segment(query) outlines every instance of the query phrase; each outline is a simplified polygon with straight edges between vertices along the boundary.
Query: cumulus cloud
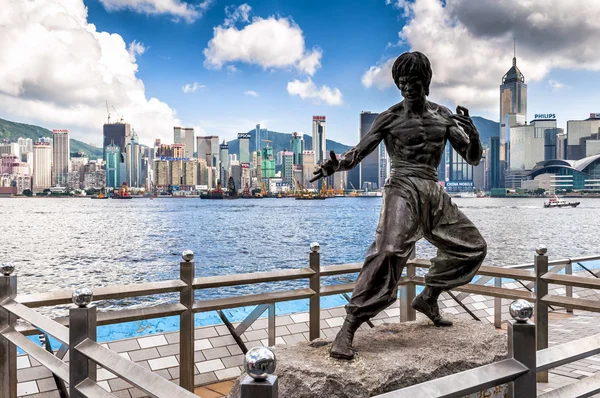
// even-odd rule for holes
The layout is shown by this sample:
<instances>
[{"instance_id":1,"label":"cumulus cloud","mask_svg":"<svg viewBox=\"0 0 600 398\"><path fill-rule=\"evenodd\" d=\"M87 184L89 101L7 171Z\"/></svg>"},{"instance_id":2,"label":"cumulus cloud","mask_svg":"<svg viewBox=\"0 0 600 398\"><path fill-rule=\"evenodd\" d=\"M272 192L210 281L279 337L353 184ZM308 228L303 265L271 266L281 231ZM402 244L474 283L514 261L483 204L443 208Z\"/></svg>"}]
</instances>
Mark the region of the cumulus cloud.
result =
<instances>
[{"instance_id":1,"label":"cumulus cloud","mask_svg":"<svg viewBox=\"0 0 600 398\"><path fill-rule=\"evenodd\" d=\"M433 100L446 101L496 112L498 104L498 88L502 77L510 67L513 54L513 38L517 37L517 53L518 65L528 81L540 81L553 68L600 70L600 59L597 55L597 38L600 34L600 9L596 0L580 0L576 7L561 0L475 0L416 0L412 1L388 1L404 13L408 21L399 33L400 44L408 45L411 49L425 53L431 60L434 74L431 91ZM391 76L391 66L395 57L391 57L368 69L361 78L364 86L382 88L394 86Z\"/></svg>"},{"instance_id":2,"label":"cumulus cloud","mask_svg":"<svg viewBox=\"0 0 600 398\"><path fill-rule=\"evenodd\" d=\"M194 84L187 84L184 86L182 86L182 91L187 94L188 93L195 92L199 89L205 88L205 85L201 85L196 82L192 83Z\"/></svg>"},{"instance_id":3,"label":"cumulus cloud","mask_svg":"<svg viewBox=\"0 0 600 398\"><path fill-rule=\"evenodd\" d=\"M295 80L293 82L289 82L287 86L287 90L290 95L297 95L304 99L312 99L316 103L321 103L323 102L329 105L343 105L343 100L342 95L339 89L335 88L335 89L325 86L317 87L314 83L311 78L307 78L305 81Z\"/></svg>"},{"instance_id":4,"label":"cumulus cloud","mask_svg":"<svg viewBox=\"0 0 600 398\"><path fill-rule=\"evenodd\" d=\"M2 31L0 38L0 108L4 118L43 126L49 128L69 128L75 138L99 144L102 140L102 125L106 120L105 101L116 108L135 128L143 143L151 143L154 138L172 139L172 126L181 124L174 109L158 99L146 97L144 84L136 75L138 67L133 58L143 53L144 45L135 41L128 46L120 35L99 31L87 21L87 10L82 0L38 0L34 1L14 1L0 13L0 24Z\"/></svg>"},{"instance_id":5,"label":"cumulus cloud","mask_svg":"<svg viewBox=\"0 0 600 398\"><path fill-rule=\"evenodd\" d=\"M568 88L571 87L567 85L556 80L549 79L548 83L552 88L553 91L558 91L564 88Z\"/></svg>"},{"instance_id":6,"label":"cumulus cloud","mask_svg":"<svg viewBox=\"0 0 600 398\"><path fill-rule=\"evenodd\" d=\"M208 46L204 51L206 68L220 69L224 65L231 62L243 62L260 66L265 69L272 68L288 68L293 67L312 76L321 65L320 60L323 52L318 49L307 50L302 30L291 19L272 16L265 19L258 17L253 18L251 22L240 29L233 25L236 21L248 22L251 7L245 4L233 11L229 10L224 24L214 28L214 37L209 41Z\"/></svg>"},{"instance_id":7,"label":"cumulus cloud","mask_svg":"<svg viewBox=\"0 0 600 398\"><path fill-rule=\"evenodd\" d=\"M175 21L183 19L187 22L191 23L200 18L209 7L213 0L206 0L198 4L194 5L178 0L99 0L107 11L118 11L126 9L145 14L154 15L159 15L163 14L172 16Z\"/></svg>"},{"instance_id":8,"label":"cumulus cloud","mask_svg":"<svg viewBox=\"0 0 600 398\"><path fill-rule=\"evenodd\" d=\"M239 70L233 65L228 65L227 68L228 72L233 73L237 72Z\"/></svg>"},{"instance_id":9,"label":"cumulus cloud","mask_svg":"<svg viewBox=\"0 0 600 398\"><path fill-rule=\"evenodd\" d=\"M259 96L257 92L252 90L247 90L249 91L245 91L244 94L250 96L257 97Z\"/></svg>"}]
</instances>

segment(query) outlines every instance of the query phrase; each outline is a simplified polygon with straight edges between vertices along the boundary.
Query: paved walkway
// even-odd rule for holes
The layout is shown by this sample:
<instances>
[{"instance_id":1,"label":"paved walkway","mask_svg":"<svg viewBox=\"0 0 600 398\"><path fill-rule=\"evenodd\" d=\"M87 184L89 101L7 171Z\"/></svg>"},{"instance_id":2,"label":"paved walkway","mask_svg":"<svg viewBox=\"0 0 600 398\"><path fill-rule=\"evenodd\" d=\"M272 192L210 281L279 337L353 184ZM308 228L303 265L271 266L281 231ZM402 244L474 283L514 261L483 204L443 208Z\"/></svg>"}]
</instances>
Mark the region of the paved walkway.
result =
<instances>
[{"instance_id":1,"label":"paved walkway","mask_svg":"<svg viewBox=\"0 0 600 398\"><path fill-rule=\"evenodd\" d=\"M197 395L206 398L220 397L226 394L233 384L229 381L238 377L243 369L243 354L223 324L195 329L195 386L204 386L196 389ZM179 334L175 332L111 342L104 345L125 357L175 383L179 383ZM551 313L549 329L549 345L559 344L595 334L600 331L600 314L575 311L574 316L561 310ZM27 355L20 355L18 359L18 396L28 398L59 398L54 381L49 371ZM551 370L549 383L539 386L539 392L550 390L600 372L600 355ZM276 344L291 344L308 340L308 312L276 317ZM98 383L105 389L120 398L138 398L147 396L143 392L104 369L98 369ZM321 311L321 337L334 337L344 320L345 311L342 306ZM493 323L494 314L493 299L478 295L471 295L463 300L467 307L483 321ZM241 337L249 347L268 344L267 319L260 318ZM470 315L445 293L440 301L441 311L470 319ZM399 322L399 307L397 302L372 320L375 325ZM574 296L600 300L596 291L580 289L574 289ZM508 308L509 300L502 300L503 320L509 319ZM564 289L550 287L551 294L564 294ZM507 283L505 287L522 288L515 284Z\"/></svg>"}]
</instances>

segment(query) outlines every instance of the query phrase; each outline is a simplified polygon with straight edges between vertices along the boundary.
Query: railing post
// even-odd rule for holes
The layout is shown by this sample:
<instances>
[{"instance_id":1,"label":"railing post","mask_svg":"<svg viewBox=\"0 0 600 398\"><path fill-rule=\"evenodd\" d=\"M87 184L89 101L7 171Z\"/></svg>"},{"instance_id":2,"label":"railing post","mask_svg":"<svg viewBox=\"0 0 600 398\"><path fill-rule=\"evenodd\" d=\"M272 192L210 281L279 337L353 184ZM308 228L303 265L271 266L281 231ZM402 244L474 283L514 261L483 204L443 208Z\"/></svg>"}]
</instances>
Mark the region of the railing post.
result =
<instances>
[{"instance_id":1,"label":"railing post","mask_svg":"<svg viewBox=\"0 0 600 398\"><path fill-rule=\"evenodd\" d=\"M311 341L320 337L320 252L320 245L316 242L312 242L310 245L311 252L309 258L310 267L315 273L309 278L310 287L315 293L309 300L309 340Z\"/></svg>"},{"instance_id":2,"label":"railing post","mask_svg":"<svg viewBox=\"0 0 600 398\"><path fill-rule=\"evenodd\" d=\"M533 312L533 306L528 302L524 300L517 300L511 304L510 312L514 319L508 321L508 355L521 363L530 370L513 382L509 383L509 398L535 397L537 388L536 381L536 363L535 334L536 325L529 320Z\"/></svg>"},{"instance_id":3,"label":"railing post","mask_svg":"<svg viewBox=\"0 0 600 398\"><path fill-rule=\"evenodd\" d=\"M565 268L565 274L570 275L572 275L572 263L569 261ZM566 297L573 297L573 286L566 286ZM566 311L568 313L573 313L573 309L571 308L567 308Z\"/></svg>"},{"instance_id":4,"label":"railing post","mask_svg":"<svg viewBox=\"0 0 600 398\"><path fill-rule=\"evenodd\" d=\"M4 338L0 337L0 397L13 398L17 398L17 367L16 363L17 357L16 346ZM17 294L17 275L11 275L14 271L14 265L11 263L3 263L0 267L1 274L0 277L0 303L15 298ZM15 317L5 310L0 307L0 331L9 326L14 327L16 323Z\"/></svg>"},{"instance_id":5,"label":"railing post","mask_svg":"<svg viewBox=\"0 0 600 398\"><path fill-rule=\"evenodd\" d=\"M536 296L535 311L536 339L536 347L538 351L548 348L548 305L541 299L548 294L548 283L541 278L548 272L548 258L546 255L548 249L544 246L539 246L536 250L536 254L534 258L534 263L536 275L535 296ZM548 371L543 371L538 373L537 374L537 381L543 383L548 383Z\"/></svg>"},{"instance_id":6,"label":"railing post","mask_svg":"<svg viewBox=\"0 0 600 398\"><path fill-rule=\"evenodd\" d=\"M266 347L259 346L251 349L246 353L244 360L244 367L247 374L240 384L240 398L278 398L278 380L277 376L273 374L276 368L276 357L272 350Z\"/></svg>"},{"instance_id":7,"label":"railing post","mask_svg":"<svg viewBox=\"0 0 600 398\"><path fill-rule=\"evenodd\" d=\"M195 263L193 262L194 254L191 250L185 250L182 254L183 262L180 263L180 279L187 285L180 291L180 303L187 308L180 316L180 386L189 391L193 392L194 388L194 317L193 309L194 297L193 281L195 276Z\"/></svg>"},{"instance_id":8,"label":"railing post","mask_svg":"<svg viewBox=\"0 0 600 398\"><path fill-rule=\"evenodd\" d=\"M496 297L494 299L494 327L500 329L502 324L502 298ZM502 287L502 278L500 277L495 277L495 287L500 288Z\"/></svg>"},{"instance_id":9,"label":"railing post","mask_svg":"<svg viewBox=\"0 0 600 398\"><path fill-rule=\"evenodd\" d=\"M412 278L416 276L416 269L414 265L407 263L406 268L406 277L411 278L411 282L410 281L400 288L400 322L416 321L416 314L415 310L410 306L416 294L416 286L412 279Z\"/></svg>"},{"instance_id":10,"label":"railing post","mask_svg":"<svg viewBox=\"0 0 600 398\"><path fill-rule=\"evenodd\" d=\"M69 382L70 398L85 398L76 388L79 384L89 378L93 381L96 381L96 364L78 351L76 348L80 343L88 339L96 342L97 309L95 305L87 306L92 302L93 296L91 289L85 288L80 288L73 291L72 301L77 307L70 308L69 313Z\"/></svg>"}]
</instances>

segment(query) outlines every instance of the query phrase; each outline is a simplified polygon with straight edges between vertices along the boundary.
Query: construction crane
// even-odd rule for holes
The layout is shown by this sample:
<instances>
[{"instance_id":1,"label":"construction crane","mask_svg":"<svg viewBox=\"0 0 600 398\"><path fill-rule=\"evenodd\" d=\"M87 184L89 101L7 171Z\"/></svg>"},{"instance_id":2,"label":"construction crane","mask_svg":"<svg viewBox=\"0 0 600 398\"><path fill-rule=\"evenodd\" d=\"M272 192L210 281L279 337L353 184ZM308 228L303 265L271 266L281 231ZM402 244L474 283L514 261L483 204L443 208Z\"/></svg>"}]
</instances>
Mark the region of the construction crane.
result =
<instances>
[{"instance_id":1,"label":"construction crane","mask_svg":"<svg viewBox=\"0 0 600 398\"><path fill-rule=\"evenodd\" d=\"M123 115L122 117L113 105L112 107L115 112L116 112L119 117L119 123L123 123L124 120Z\"/></svg>"},{"instance_id":2,"label":"construction crane","mask_svg":"<svg viewBox=\"0 0 600 398\"><path fill-rule=\"evenodd\" d=\"M110 124L110 114L108 106L108 102L106 100L106 107L108 119L107 124Z\"/></svg>"}]
</instances>

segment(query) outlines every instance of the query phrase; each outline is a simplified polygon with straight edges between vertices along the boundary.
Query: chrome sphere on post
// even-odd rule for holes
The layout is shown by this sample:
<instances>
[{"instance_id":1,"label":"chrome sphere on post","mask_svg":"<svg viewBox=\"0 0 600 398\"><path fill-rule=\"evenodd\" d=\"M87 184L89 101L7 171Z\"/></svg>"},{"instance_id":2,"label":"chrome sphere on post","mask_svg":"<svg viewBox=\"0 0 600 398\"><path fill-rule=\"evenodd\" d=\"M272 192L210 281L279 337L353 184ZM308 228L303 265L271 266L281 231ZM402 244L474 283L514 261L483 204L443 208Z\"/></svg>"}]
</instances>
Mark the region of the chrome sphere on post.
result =
<instances>
[{"instance_id":1,"label":"chrome sphere on post","mask_svg":"<svg viewBox=\"0 0 600 398\"><path fill-rule=\"evenodd\" d=\"M5 262L7 263L2 263L0 267L0 272L5 276L9 276L14 272L15 268L14 264L10 262Z\"/></svg>"},{"instance_id":2,"label":"chrome sphere on post","mask_svg":"<svg viewBox=\"0 0 600 398\"><path fill-rule=\"evenodd\" d=\"M182 254L183 261L190 262L193 260L194 256L194 254L192 250L184 250Z\"/></svg>"},{"instance_id":3,"label":"chrome sphere on post","mask_svg":"<svg viewBox=\"0 0 600 398\"><path fill-rule=\"evenodd\" d=\"M317 242L311 242L310 244L310 248L313 253L318 253L320 250L320 244Z\"/></svg>"},{"instance_id":4,"label":"chrome sphere on post","mask_svg":"<svg viewBox=\"0 0 600 398\"><path fill-rule=\"evenodd\" d=\"M80 308L84 308L88 306L92 302L93 298L93 293L91 289L87 288L78 288L73 292L72 297L72 302Z\"/></svg>"},{"instance_id":5,"label":"chrome sphere on post","mask_svg":"<svg viewBox=\"0 0 600 398\"><path fill-rule=\"evenodd\" d=\"M534 306L528 301L523 299L519 299L512 302L509 307L509 312L513 319L520 323L525 323L533 316L534 310Z\"/></svg>"},{"instance_id":6,"label":"chrome sphere on post","mask_svg":"<svg viewBox=\"0 0 600 398\"><path fill-rule=\"evenodd\" d=\"M545 255L547 252L547 247L544 245L539 245L536 249L536 253L539 255Z\"/></svg>"},{"instance_id":7,"label":"chrome sphere on post","mask_svg":"<svg viewBox=\"0 0 600 398\"><path fill-rule=\"evenodd\" d=\"M244 360L244 365L246 373L254 379L259 381L267 379L267 377L275 372L276 366L276 358L274 352L269 348L262 346L251 348L246 354Z\"/></svg>"}]
</instances>

